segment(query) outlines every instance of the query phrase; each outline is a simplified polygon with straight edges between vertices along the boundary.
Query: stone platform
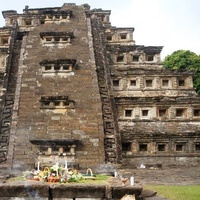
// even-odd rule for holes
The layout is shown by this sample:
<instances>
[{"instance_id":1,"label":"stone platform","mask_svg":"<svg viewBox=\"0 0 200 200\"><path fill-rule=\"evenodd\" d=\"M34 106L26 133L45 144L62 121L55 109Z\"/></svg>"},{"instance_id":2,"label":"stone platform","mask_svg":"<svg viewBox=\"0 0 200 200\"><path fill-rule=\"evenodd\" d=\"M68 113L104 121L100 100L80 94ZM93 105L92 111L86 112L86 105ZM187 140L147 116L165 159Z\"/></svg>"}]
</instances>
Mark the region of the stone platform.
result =
<instances>
[{"instance_id":1,"label":"stone platform","mask_svg":"<svg viewBox=\"0 0 200 200\"><path fill-rule=\"evenodd\" d=\"M143 188L146 185L154 184L175 185L200 185L200 168L197 166L191 167L184 166L180 167L170 167L159 169L118 169L118 175L122 175L123 177L127 177L134 176L135 180L135 185L131 187L129 181L127 181L126 185L122 186L120 179L112 177L108 184L103 185L95 184L80 184L76 183L60 184L51 184L34 181L25 181L9 182L6 180L10 175L2 172L1 170L0 177L0 200L16 200L16 196L18 200L30 200L34 199L49 200L53 200L55 199L60 200L64 199L69 200L86 200L114 199L116 200L122 198L126 194L136 194L136 200L142 199L138 197L144 192ZM155 195L155 196L142 198L144 200L161 200L165 199Z\"/></svg>"},{"instance_id":2,"label":"stone platform","mask_svg":"<svg viewBox=\"0 0 200 200\"><path fill-rule=\"evenodd\" d=\"M142 187L149 184L174 185L200 185L200 167L198 166L175 166L171 167L164 167L161 169L123 169L119 170L119 174L120 173L125 177L135 176L135 182Z\"/></svg>"},{"instance_id":3,"label":"stone platform","mask_svg":"<svg viewBox=\"0 0 200 200\"><path fill-rule=\"evenodd\" d=\"M50 184L33 181L28 181L24 182L2 183L0 185L0 200L16 200L14 199L22 200L30 200L34 199L47 200L85 200L93 200L112 199L116 199L114 200L120 199L126 194L135 195L137 198L141 193L143 187L133 186L125 186L127 187L118 186L91 184L79 184L75 183L63 184Z\"/></svg>"}]
</instances>

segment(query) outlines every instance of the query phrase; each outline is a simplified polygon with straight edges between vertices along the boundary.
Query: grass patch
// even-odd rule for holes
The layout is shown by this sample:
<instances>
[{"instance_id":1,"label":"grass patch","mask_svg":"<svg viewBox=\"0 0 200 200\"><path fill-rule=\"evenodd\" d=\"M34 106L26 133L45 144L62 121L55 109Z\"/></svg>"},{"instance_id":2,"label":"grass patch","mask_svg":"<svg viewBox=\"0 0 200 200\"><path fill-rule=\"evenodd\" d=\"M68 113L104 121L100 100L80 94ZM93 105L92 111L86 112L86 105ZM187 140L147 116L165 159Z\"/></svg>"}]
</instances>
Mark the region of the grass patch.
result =
<instances>
[{"instance_id":1,"label":"grass patch","mask_svg":"<svg viewBox=\"0 0 200 200\"><path fill-rule=\"evenodd\" d=\"M25 181L27 179L23 176L16 176L18 177L13 177L8 179L7 182L21 181Z\"/></svg>"},{"instance_id":2,"label":"grass patch","mask_svg":"<svg viewBox=\"0 0 200 200\"><path fill-rule=\"evenodd\" d=\"M94 181L98 184L107 184L109 180L109 179L112 177L107 175L101 174L97 175L96 174L96 179Z\"/></svg>"},{"instance_id":3,"label":"grass patch","mask_svg":"<svg viewBox=\"0 0 200 200\"><path fill-rule=\"evenodd\" d=\"M111 177L111 176L106 175L102 174L97 174L99 175L96 175L94 180L87 179L89 180L86 179L86 181L84 178L79 181L79 183L84 183L99 184L108 184Z\"/></svg>"},{"instance_id":4,"label":"grass patch","mask_svg":"<svg viewBox=\"0 0 200 200\"><path fill-rule=\"evenodd\" d=\"M112 177L107 175L101 174L97 175L96 176L96 180L102 181L107 180Z\"/></svg>"},{"instance_id":5,"label":"grass patch","mask_svg":"<svg viewBox=\"0 0 200 200\"><path fill-rule=\"evenodd\" d=\"M143 187L145 188L143 189L148 189L152 190L157 191L158 195L166 198L169 200L199 200L200 198L200 186L193 185L191 186L182 186L164 185L148 185Z\"/></svg>"}]
</instances>

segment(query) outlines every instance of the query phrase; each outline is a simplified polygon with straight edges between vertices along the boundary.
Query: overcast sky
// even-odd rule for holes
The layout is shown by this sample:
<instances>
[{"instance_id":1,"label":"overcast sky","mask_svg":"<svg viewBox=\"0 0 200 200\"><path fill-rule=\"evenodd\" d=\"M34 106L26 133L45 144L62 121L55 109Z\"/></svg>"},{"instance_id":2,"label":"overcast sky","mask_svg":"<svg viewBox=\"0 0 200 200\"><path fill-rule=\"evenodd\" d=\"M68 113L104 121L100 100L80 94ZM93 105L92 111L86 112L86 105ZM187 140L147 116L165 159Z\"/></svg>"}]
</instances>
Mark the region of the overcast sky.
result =
<instances>
[{"instance_id":1,"label":"overcast sky","mask_svg":"<svg viewBox=\"0 0 200 200\"><path fill-rule=\"evenodd\" d=\"M2 0L0 7L1 11L6 10L17 10L18 13L22 13L27 4L31 8L60 7L65 3L75 3L79 5L87 2L91 7L91 9L96 8L101 8L105 10L111 10L111 15L110 20L113 26L122 27L135 27L134 36L137 45L154 46L164 46L161 56L162 58L176 50L183 49L192 51L199 55L200 53L200 0L70 0L29 0ZM1 14L0 21L0 26L4 26L4 20Z\"/></svg>"}]
</instances>

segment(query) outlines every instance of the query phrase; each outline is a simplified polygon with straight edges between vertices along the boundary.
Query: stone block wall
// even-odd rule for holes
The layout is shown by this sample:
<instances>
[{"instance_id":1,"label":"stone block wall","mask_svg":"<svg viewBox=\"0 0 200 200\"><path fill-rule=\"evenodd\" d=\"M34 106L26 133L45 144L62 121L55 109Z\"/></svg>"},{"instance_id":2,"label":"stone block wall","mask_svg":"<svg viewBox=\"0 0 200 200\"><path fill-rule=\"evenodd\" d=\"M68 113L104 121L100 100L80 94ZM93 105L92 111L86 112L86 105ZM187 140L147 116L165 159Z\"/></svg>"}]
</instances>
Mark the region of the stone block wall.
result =
<instances>
[{"instance_id":1,"label":"stone block wall","mask_svg":"<svg viewBox=\"0 0 200 200\"><path fill-rule=\"evenodd\" d=\"M15 130L15 139L13 147L13 168L20 168L26 166L33 167L33 163L38 161L38 150L37 146L30 143L30 139L71 139L80 140L80 145L76 147L76 154L74 162L78 162L81 167L89 167L93 165L97 165L104 162L104 154L103 125L101 104L94 61L94 57L91 50L92 41L91 34L88 28L88 21L86 18L84 7L70 6L66 8L73 11L73 18L66 22L60 24L54 23L49 23L34 27L29 33L26 40L23 57L21 85L20 100L18 110L18 115L17 126ZM42 66L39 63L45 60L50 61L60 60L58 59L72 59L76 60L76 68L72 70L74 73L64 77L58 75L56 71L53 76L43 76ZM41 42L40 32L73 32L74 36L69 45L62 47L62 45L58 46L53 43L49 46L43 46ZM75 103L72 108L55 106L49 110L41 107L41 97L58 97L65 96Z\"/></svg>"},{"instance_id":2,"label":"stone block wall","mask_svg":"<svg viewBox=\"0 0 200 200\"><path fill-rule=\"evenodd\" d=\"M56 200L87 200L94 200L113 199L117 200L122 198L126 194L135 195L137 200L142 191L142 187L134 186L128 186L124 187L116 186L94 185L84 185L78 184L72 185L50 184L35 184L29 183L26 185L17 183L7 185L9 184L0 185L1 192L0 197L3 200L12 200L17 199L30 200L38 199L45 200L49 199Z\"/></svg>"},{"instance_id":3,"label":"stone block wall","mask_svg":"<svg viewBox=\"0 0 200 200\"><path fill-rule=\"evenodd\" d=\"M60 162L64 163L68 161L85 168L106 163L114 164L124 162L131 165L135 161L139 163L145 160L151 162L164 161L167 156L171 163L199 161L200 142L199 131L200 110L199 97L195 92L192 78L195 72L165 70L159 57L163 46L152 46L136 45L133 36L134 28L118 28L111 26L109 19L110 11L99 9L90 10L90 6L86 4L79 6L75 4L66 3L62 7L30 9L26 6L22 15L12 10L2 12L6 22L6 28L0 28L0 67L1 109L0 162L8 160L8 165L14 168L31 168L36 166L38 162L46 161L50 165Z\"/></svg>"}]
</instances>

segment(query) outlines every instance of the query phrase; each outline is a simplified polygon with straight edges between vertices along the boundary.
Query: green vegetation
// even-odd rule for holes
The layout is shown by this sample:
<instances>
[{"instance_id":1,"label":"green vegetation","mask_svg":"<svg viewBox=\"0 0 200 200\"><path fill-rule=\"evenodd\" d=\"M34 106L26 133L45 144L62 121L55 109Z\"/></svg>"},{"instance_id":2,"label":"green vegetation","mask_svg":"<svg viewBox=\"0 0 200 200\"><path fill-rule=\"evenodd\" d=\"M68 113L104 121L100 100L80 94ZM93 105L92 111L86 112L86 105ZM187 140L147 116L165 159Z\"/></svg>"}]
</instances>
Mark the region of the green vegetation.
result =
<instances>
[{"instance_id":1,"label":"green vegetation","mask_svg":"<svg viewBox=\"0 0 200 200\"><path fill-rule=\"evenodd\" d=\"M80 182L77 183L83 183L99 185L103 184L105 185L109 184L109 182L111 178L112 177L104 174L99 174L97 175L96 175L94 179L84 179L84 178L78 181Z\"/></svg>"},{"instance_id":2,"label":"green vegetation","mask_svg":"<svg viewBox=\"0 0 200 200\"><path fill-rule=\"evenodd\" d=\"M96 179L95 180L99 182L105 182L106 180L106 182L112 177L104 174L98 174L97 176L96 174Z\"/></svg>"},{"instance_id":3,"label":"green vegetation","mask_svg":"<svg viewBox=\"0 0 200 200\"><path fill-rule=\"evenodd\" d=\"M200 186L194 186L196 185L188 186L182 186L164 185L147 185L149 186L145 186L144 189L148 189L150 190L157 191L157 194L166 198L169 200L199 200L200 198Z\"/></svg>"},{"instance_id":4,"label":"green vegetation","mask_svg":"<svg viewBox=\"0 0 200 200\"><path fill-rule=\"evenodd\" d=\"M188 50L176 50L178 51L174 51L171 55L169 55L165 58L163 63L165 68L176 70L192 70L196 71L195 75L194 76L194 88L195 88L197 93L200 94L200 56Z\"/></svg>"},{"instance_id":5,"label":"green vegetation","mask_svg":"<svg viewBox=\"0 0 200 200\"><path fill-rule=\"evenodd\" d=\"M23 176L15 176L17 177L8 178L10 179L6 180L6 182L10 182L19 181L26 181L26 178Z\"/></svg>"}]
</instances>

